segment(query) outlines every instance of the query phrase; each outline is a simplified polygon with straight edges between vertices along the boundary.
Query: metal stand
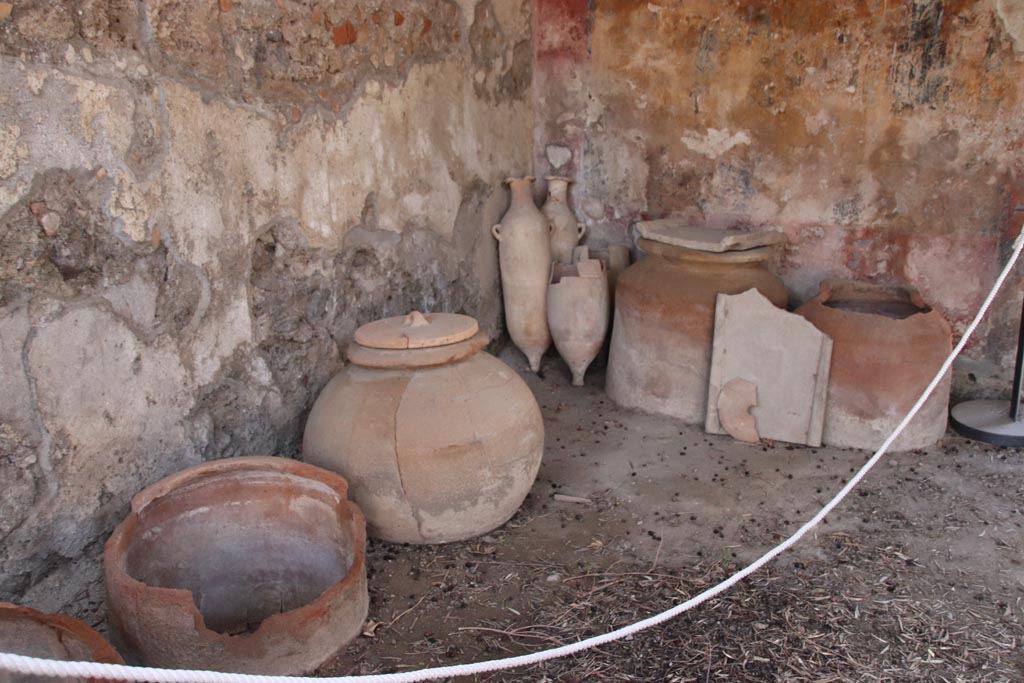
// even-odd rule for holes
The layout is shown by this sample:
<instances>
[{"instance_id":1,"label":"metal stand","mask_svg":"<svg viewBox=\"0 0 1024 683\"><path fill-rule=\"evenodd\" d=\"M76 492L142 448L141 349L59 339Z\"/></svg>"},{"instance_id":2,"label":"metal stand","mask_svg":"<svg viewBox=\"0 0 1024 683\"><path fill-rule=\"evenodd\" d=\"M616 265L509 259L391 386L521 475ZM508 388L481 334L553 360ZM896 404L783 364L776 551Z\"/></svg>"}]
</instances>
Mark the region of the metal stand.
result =
<instances>
[{"instance_id":1,"label":"metal stand","mask_svg":"<svg viewBox=\"0 0 1024 683\"><path fill-rule=\"evenodd\" d=\"M1019 420L1022 384L1024 373L1024 301L1022 308L1011 397L1010 402L985 399L968 401L957 404L951 411L951 423L955 431L966 437L1004 447L1024 447L1024 421Z\"/></svg>"}]
</instances>

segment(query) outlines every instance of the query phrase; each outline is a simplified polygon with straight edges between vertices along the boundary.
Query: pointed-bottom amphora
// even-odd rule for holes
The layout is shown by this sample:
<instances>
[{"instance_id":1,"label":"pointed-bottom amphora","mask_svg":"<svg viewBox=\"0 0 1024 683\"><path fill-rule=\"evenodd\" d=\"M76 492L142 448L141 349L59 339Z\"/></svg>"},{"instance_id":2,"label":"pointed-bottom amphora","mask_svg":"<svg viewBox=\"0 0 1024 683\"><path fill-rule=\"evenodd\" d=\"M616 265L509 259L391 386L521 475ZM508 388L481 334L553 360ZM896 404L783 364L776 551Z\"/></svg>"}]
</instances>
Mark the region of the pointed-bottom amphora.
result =
<instances>
[{"instance_id":1,"label":"pointed-bottom amphora","mask_svg":"<svg viewBox=\"0 0 1024 683\"><path fill-rule=\"evenodd\" d=\"M511 203L501 222L492 228L492 233L499 242L499 262L507 329L514 344L527 356L531 370L539 371L541 358L550 345L551 341L546 312L547 285L552 260L549 237L550 231L549 221L534 204L531 187L532 177L506 179L511 191Z\"/></svg>"},{"instance_id":2,"label":"pointed-bottom amphora","mask_svg":"<svg viewBox=\"0 0 1024 683\"><path fill-rule=\"evenodd\" d=\"M549 328L556 348L571 370L574 386L582 386L586 369L600 352L606 335L609 319L609 291L608 280L603 262L596 259L588 259L569 265L556 263L552 265L550 282L547 295Z\"/></svg>"}]
</instances>

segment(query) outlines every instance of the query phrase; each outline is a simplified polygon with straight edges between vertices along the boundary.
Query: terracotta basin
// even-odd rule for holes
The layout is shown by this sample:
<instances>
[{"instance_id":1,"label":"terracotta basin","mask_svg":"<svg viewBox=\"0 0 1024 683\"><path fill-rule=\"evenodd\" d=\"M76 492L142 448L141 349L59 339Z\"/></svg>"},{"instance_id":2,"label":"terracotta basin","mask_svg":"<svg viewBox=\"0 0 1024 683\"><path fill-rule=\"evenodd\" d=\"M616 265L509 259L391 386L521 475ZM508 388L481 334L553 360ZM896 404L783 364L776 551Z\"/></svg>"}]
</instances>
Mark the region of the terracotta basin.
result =
<instances>
[{"instance_id":1,"label":"terracotta basin","mask_svg":"<svg viewBox=\"0 0 1024 683\"><path fill-rule=\"evenodd\" d=\"M829 445L873 450L879 447L916 401L951 351L951 329L942 316L928 305L914 288L899 286L888 286L845 280L827 280L821 283L818 295L795 310L834 340L823 436L823 442ZM948 373L918 414L892 446L894 451L928 447L942 437L946 429L950 383Z\"/></svg>"},{"instance_id":2,"label":"terracotta basin","mask_svg":"<svg viewBox=\"0 0 1024 683\"><path fill-rule=\"evenodd\" d=\"M244 457L209 462L176 473L143 490L132 499L131 512L106 543L104 561L110 625L128 653L146 665L282 675L308 673L333 656L359 632L369 608L365 569L365 521L359 508L347 498L348 483L338 475L304 463L274 457Z\"/></svg>"},{"instance_id":3,"label":"terracotta basin","mask_svg":"<svg viewBox=\"0 0 1024 683\"><path fill-rule=\"evenodd\" d=\"M101 635L81 621L59 614L46 614L33 609L0 601L0 652L10 653L47 659L70 661L90 661L103 663L124 664L123 659ZM33 683L74 680L0 673L0 681L15 683Z\"/></svg>"}]
</instances>

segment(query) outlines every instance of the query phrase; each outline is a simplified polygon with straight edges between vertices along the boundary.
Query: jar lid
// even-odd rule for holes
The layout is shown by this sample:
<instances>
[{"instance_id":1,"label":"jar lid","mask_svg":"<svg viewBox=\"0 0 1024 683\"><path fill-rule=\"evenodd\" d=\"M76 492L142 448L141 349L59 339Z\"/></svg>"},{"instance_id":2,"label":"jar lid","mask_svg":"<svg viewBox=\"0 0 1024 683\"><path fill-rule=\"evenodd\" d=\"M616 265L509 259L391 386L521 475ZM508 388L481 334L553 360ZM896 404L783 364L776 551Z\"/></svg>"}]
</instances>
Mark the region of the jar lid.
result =
<instances>
[{"instance_id":1,"label":"jar lid","mask_svg":"<svg viewBox=\"0 0 1024 683\"><path fill-rule=\"evenodd\" d=\"M641 238L651 241L694 250L717 253L745 250L784 243L787 239L784 233L777 231L752 231L744 229L724 229L694 225L687 220L671 218L638 222L634 225Z\"/></svg>"},{"instance_id":2,"label":"jar lid","mask_svg":"<svg viewBox=\"0 0 1024 683\"><path fill-rule=\"evenodd\" d=\"M673 261L679 261L724 264L760 263L769 261L774 255L774 248L767 246L757 247L741 250L734 250L717 252L688 248L647 239L639 238L636 242L638 248L642 253L660 256Z\"/></svg>"},{"instance_id":3,"label":"jar lid","mask_svg":"<svg viewBox=\"0 0 1024 683\"><path fill-rule=\"evenodd\" d=\"M354 341L361 346L378 349L398 350L430 348L454 344L471 338L479 332L479 325L475 319L465 315L446 313L424 313L414 311L405 316L396 316L375 321L364 325L357 329L354 336Z\"/></svg>"}]
</instances>

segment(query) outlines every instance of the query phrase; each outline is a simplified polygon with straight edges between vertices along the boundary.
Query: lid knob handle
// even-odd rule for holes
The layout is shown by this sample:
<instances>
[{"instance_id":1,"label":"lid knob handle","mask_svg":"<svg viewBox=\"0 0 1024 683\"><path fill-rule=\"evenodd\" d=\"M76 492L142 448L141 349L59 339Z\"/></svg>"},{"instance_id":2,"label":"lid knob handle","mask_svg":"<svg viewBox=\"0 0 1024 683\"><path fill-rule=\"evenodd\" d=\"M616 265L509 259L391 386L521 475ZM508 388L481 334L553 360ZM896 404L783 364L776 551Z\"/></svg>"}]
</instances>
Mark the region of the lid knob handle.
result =
<instances>
[{"instance_id":1,"label":"lid knob handle","mask_svg":"<svg viewBox=\"0 0 1024 683\"><path fill-rule=\"evenodd\" d=\"M426 326L430 324L430 323L422 313L418 311L413 311L407 315L403 321L403 325L407 327L413 327L413 328Z\"/></svg>"}]
</instances>

